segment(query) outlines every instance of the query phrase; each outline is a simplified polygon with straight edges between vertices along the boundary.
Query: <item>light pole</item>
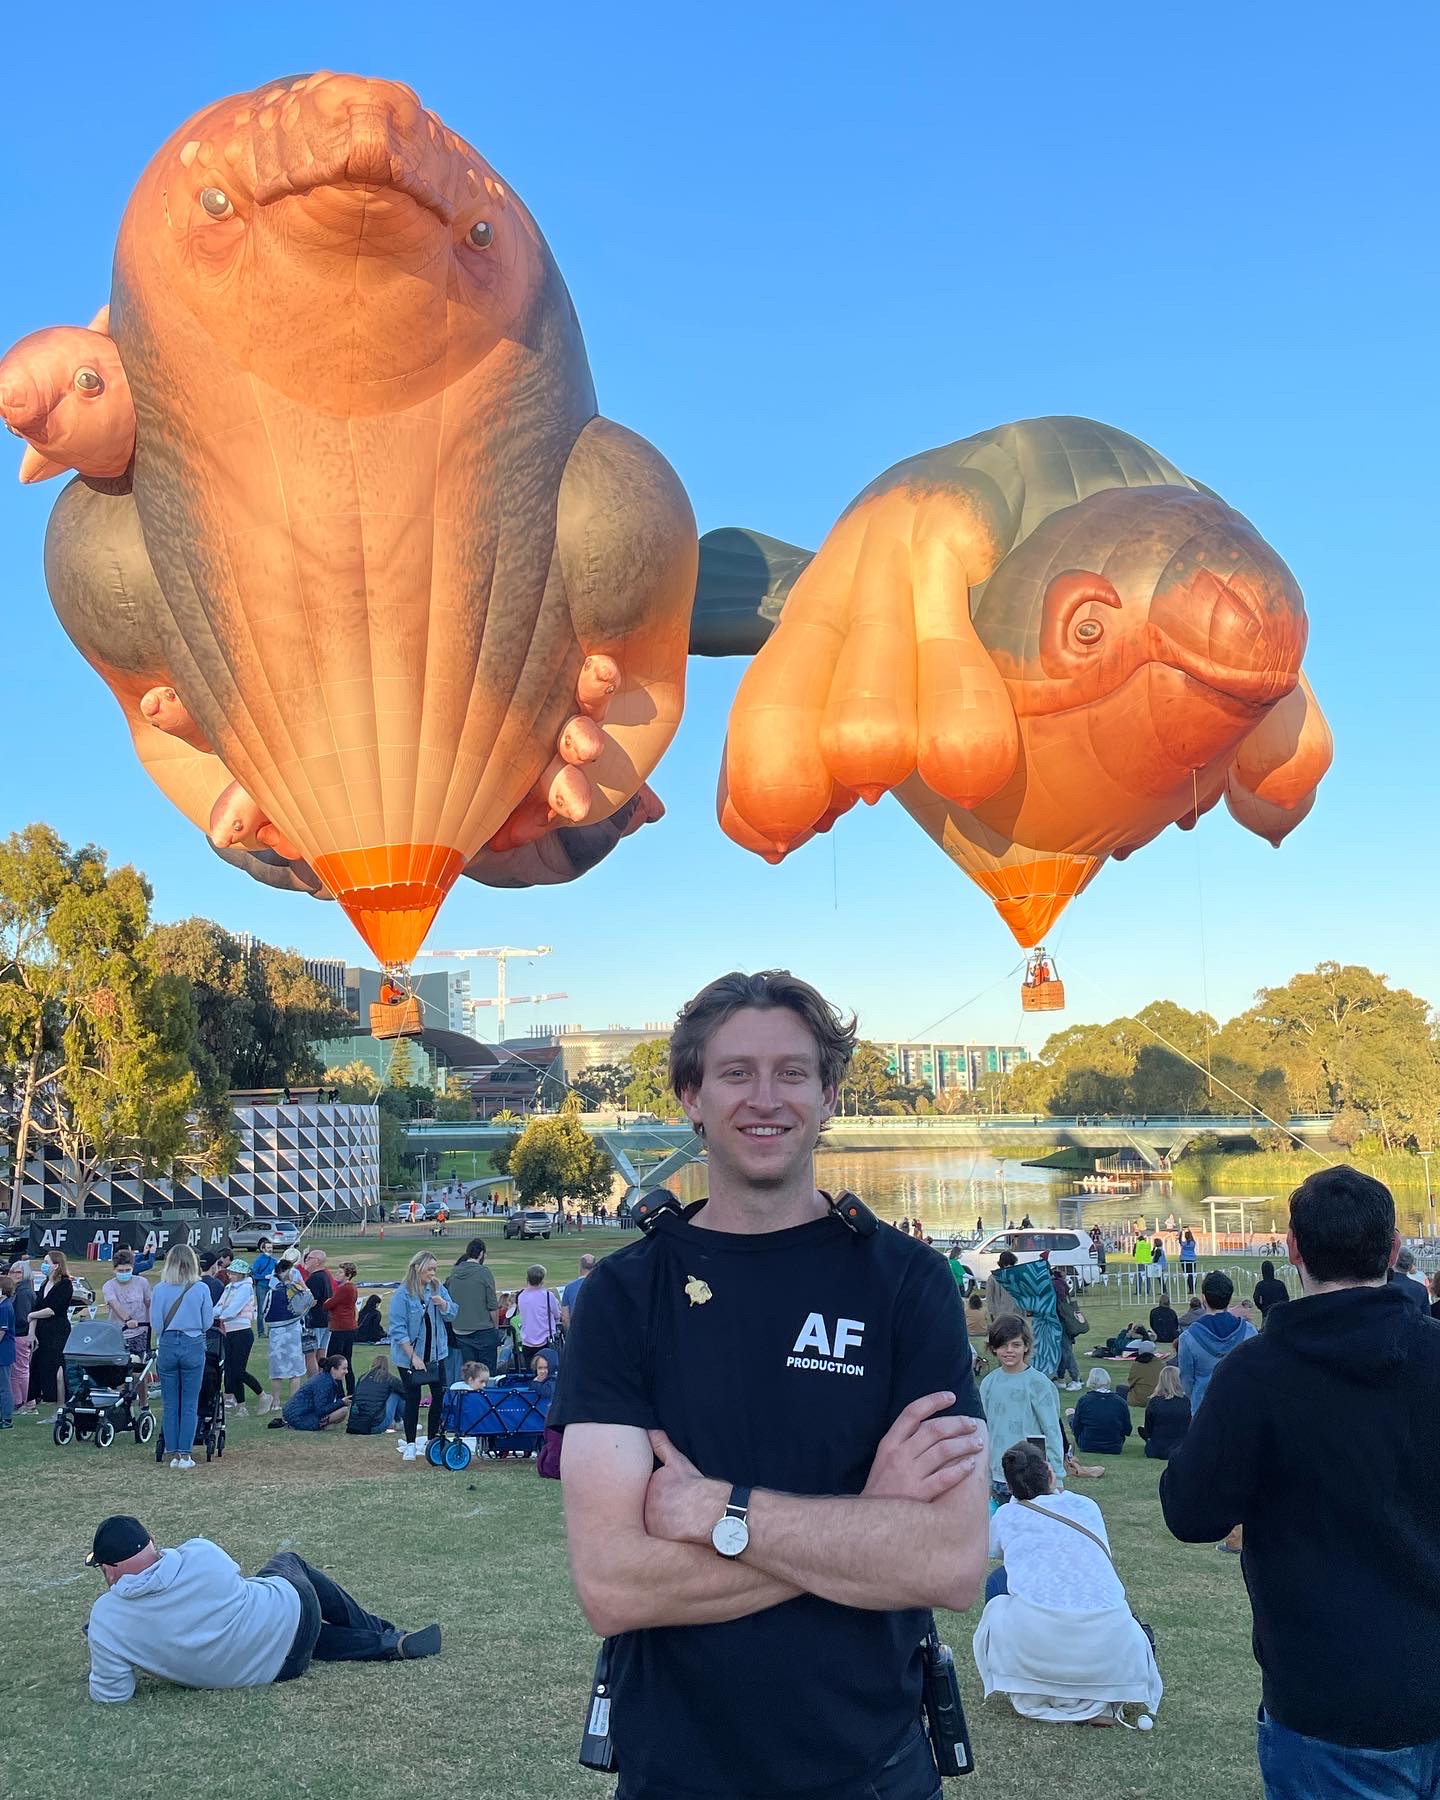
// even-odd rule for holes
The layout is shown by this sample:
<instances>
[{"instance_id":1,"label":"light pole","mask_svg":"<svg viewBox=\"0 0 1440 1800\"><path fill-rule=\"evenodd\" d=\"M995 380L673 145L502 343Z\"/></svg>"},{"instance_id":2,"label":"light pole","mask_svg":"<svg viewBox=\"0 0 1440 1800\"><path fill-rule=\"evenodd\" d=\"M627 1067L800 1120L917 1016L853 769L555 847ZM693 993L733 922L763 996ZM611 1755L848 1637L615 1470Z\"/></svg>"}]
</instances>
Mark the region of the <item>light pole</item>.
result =
<instances>
[{"instance_id":1,"label":"light pole","mask_svg":"<svg viewBox=\"0 0 1440 1800\"><path fill-rule=\"evenodd\" d=\"M1423 1161L1425 1175L1429 1231L1428 1236L1433 1240L1436 1236L1435 1205L1431 1183L1430 1166L1430 1158L1436 1153L1432 1150L1423 1150L1418 1153Z\"/></svg>"}]
</instances>

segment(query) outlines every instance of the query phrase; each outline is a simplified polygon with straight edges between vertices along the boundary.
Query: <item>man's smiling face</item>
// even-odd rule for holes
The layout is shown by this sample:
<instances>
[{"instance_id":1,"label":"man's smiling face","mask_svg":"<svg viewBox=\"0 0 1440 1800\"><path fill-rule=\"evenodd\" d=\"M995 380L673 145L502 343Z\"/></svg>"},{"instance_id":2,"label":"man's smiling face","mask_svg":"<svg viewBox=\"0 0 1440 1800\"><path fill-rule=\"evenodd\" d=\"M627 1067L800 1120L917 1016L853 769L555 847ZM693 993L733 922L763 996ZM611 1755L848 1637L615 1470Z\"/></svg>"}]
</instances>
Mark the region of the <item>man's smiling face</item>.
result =
<instances>
[{"instance_id":1,"label":"man's smiling face","mask_svg":"<svg viewBox=\"0 0 1440 1800\"><path fill-rule=\"evenodd\" d=\"M704 1047L701 1086L680 1096L688 1117L703 1133L712 1165L753 1188L780 1188L793 1180L798 1170L809 1165L822 1126L834 1110L835 1089L821 1085L819 1048L804 1020L789 1008L741 1008L714 1029Z\"/></svg>"}]
</instances>

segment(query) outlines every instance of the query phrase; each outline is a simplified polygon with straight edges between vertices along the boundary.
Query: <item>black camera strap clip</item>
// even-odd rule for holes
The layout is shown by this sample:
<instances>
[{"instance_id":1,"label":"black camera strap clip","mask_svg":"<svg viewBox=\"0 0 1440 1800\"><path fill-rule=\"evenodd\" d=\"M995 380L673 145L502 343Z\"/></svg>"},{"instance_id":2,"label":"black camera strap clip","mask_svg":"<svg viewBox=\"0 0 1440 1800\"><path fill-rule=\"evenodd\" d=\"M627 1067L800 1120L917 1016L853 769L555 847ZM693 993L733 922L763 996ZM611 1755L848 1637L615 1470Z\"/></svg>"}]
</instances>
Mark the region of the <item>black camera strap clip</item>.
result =
<instances>
[{"instance_id":1,"label":"black camera strap clip","mask_svg":"<svg viewBox=\"0 0 1440 1800\"><path fill-rule=\"evenodd\" d=\"M682 1202L671 1192L662 1189L638 1195L630 1203L630 1215L641 1232L650 1234L667 1214L683 1218L685 1210Z\"/></svg>"},{"instance_id":2,"label":"black camera strap clip","mask_svg":"<svg viewBox=\"0 0 1440 1800\"><path fill-rule=\"evenodd\" d=\"M879 1221L871 1209L852 1192L846 1190L836 1198L825 1195L831 1211L852 1233L863 1239L872 1236L878 1228Z\"/></svg>"}]
</instances>

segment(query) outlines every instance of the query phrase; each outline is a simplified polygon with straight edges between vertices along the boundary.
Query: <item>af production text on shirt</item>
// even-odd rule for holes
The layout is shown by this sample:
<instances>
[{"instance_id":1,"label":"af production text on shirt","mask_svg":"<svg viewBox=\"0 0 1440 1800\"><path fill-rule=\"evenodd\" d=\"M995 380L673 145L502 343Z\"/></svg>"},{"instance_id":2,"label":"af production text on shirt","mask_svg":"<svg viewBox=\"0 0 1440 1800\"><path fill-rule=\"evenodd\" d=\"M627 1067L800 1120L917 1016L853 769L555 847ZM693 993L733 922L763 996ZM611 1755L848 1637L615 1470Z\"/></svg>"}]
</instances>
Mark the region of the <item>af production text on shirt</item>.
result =
<instances>
[{"instance_id":1,"label":"af production text on shirt","mask_svg":"<svg viewBox=\"0 0 1440 1800\"><path fill-rule=\"evenodd\" d=\"M959 1396L953 1410L982 1419L959 1296L943 1257L889 1229L860 1238L833 1215L788 1230L754 1235L706 1231L695 1223L666 1220L649 1236L604 1259L586 1281L585 1306L577 1309L551 1425L595 1422L664 1430L707 1477L800 1495L859 1495L880 1441L905 1405L945 1388ZM920 1717L922 1612L861 1610L804 1594L766 1611L720 1624L643 1630L614 1639L612 1733L627 1795L657 1797L822 1794L829 1800L867 1800L873 1789L856 1774L879 1769Z\"/></svg>"}]
</instances>

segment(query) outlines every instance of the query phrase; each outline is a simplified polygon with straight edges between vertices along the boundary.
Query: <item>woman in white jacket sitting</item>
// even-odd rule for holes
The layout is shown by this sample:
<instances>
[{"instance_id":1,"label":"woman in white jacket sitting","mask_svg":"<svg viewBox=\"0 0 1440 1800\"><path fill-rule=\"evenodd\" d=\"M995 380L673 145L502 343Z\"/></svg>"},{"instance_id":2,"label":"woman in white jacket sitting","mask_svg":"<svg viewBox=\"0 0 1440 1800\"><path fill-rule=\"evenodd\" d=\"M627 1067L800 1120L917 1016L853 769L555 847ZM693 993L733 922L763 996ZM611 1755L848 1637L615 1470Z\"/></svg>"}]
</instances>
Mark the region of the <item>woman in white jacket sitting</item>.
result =
<instances>
[{"instance_id":1,"label":"woman in white jacket sitting","mask_svg":"<svg viewBox=\"0 0 1440 1800\"><path fill-rule=\"evenodd\" d=\"M1103 1516L1094 1501L1075 1493L1054 1491L1052 1473L1044 1456L1027 1442L1006 1450L1002 1466L1011 1497L990 1519L990 1554L1004 1561L987 1579L985 1608L972 1645L986 1697L1001 1691L1022 1716L1047 1721L1113 1724L1126 1704L1154 1714L1164 1689L1150 1642L1128 1607L1124 1588L1110 1558Z\"/></svg>"}]
</instances>

